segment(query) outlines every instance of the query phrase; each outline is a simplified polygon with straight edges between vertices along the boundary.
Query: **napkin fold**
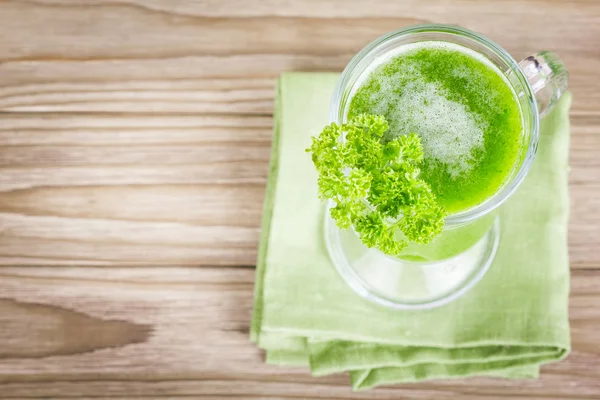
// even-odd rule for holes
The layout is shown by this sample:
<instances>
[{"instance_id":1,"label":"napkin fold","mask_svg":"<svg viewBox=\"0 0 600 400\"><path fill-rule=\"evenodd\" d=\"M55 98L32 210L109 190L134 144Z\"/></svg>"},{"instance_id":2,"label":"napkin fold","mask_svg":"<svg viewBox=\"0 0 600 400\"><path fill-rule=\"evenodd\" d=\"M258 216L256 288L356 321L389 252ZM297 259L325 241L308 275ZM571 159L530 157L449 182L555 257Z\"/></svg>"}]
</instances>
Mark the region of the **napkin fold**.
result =
<instances>
[{"instance_id":1,"label":"napkin fold","mask_svg":"<svg viewBox=\"0 0 600 400\"><path fill-rule=\"evenodd\" d=\"M339 74L323 73L290 73L280 76L277 89L270 173L264 205L260 244L256 275L254 311L250 338L267 352L267 363L280 365L309 366L313 375L349 372L353 389L358 390L386 384L481 375L511 378L536 378L540 365L565 358L570 349L568 313L569 271L567 245L568 200L567 179L570 93L565 95L550 115L543 119L537 156L526 179L518 190L500 209L501 233L498 253L486 276L466 295L447 305L429 310L399 311L373 304L355 294L337 273L328 257L323 238L324 204L318 199L317 174L305 149L310 146L310 137L318 134L328 122L329 101Z\"/></svg>"}]
</instances>

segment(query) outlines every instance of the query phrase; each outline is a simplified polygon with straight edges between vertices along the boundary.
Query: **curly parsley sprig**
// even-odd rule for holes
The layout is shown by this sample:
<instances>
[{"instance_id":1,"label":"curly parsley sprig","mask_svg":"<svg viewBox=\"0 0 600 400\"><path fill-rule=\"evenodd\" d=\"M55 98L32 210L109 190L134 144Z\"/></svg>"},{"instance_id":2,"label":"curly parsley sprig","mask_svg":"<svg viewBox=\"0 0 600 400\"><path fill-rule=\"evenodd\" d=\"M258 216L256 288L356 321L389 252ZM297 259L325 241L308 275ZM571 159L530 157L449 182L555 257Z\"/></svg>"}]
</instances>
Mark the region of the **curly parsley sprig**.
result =
<instances>
[{"instance_id":1,"label":"curly parsley sprig","mask_svg":"<svg viewBox=\"0 0 600 400\"><path fill-rule=\"evenodd\" d=\"M320 198L334 201L337 205L329 211L339 227L345 229L353 226L366 246L375 247L389 255L399 255L409 242L427 244L442 231L446 212L437 202L429 185L419 177L419 165L423 159L423 150L419 136L413 133L389 141L384 139L384 134L389 128L384 116L361 114L341 126L333 123L325 127L318 137L313 137L311 147L306 151L312 153L312 159L319 174L318 182Z\"/></svg>"}]
</instances>

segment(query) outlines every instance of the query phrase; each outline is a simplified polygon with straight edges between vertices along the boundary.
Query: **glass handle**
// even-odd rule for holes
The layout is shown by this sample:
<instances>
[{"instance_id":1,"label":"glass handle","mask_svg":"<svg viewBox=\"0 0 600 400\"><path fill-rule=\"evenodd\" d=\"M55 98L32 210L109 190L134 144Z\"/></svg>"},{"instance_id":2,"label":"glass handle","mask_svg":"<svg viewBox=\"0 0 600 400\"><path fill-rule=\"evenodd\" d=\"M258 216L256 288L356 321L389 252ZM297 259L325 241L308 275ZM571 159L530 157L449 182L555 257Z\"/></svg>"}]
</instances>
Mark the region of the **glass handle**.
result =
<instances>
[{"instance_id":1,"label":"glass handle","mask_svg":"<svg viewBox=\"0 0 600 400\"><path fill-rule=\"evenodd\" d=\"M539 115L543 116L549 112L557 101L567 89L569 74L564 64L556 54L550 51L541 51L522 60L519 65L524 74L527 78L535 94L538 105Z\"/></svg>"}]
</instances>

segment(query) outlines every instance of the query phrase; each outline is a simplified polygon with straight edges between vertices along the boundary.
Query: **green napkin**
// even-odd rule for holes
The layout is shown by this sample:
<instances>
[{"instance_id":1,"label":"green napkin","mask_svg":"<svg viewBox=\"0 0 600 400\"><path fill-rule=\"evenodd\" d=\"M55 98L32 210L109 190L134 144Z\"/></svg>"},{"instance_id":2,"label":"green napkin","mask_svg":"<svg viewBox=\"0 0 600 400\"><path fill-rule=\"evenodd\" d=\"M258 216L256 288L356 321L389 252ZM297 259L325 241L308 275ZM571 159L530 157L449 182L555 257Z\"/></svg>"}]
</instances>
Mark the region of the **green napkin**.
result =
<instances>
[{"instance_id":1,"label":"green napkin","mask_svg":"<svg viewBox=\"0 0 600 400\"><path fill-rule=\"evenodd\" d=\"M384 384L479 375L519 378L536 378L541 364L562 359L570 349L568 310L569 272L567 246L568 197L567 188L567 161L569 138L568 113L571 95L565 95L553 112L543 120L538 153L526 181L501 209L501 236L499 250L490 270L480 283L466 295L448 305L425 311L397 311L373 304L355 294L338 275L328 258L323 239L323 205L317 197L316 172L305 149L326 124L330 99L338 74L292 73L281 76L278 86L271 168L263 216L261 241L257 266L255 301L250 338L267 351L267 363L283 365L309 365L314 376L349 371L354 390Z\"/></svg>"}]
</instances>

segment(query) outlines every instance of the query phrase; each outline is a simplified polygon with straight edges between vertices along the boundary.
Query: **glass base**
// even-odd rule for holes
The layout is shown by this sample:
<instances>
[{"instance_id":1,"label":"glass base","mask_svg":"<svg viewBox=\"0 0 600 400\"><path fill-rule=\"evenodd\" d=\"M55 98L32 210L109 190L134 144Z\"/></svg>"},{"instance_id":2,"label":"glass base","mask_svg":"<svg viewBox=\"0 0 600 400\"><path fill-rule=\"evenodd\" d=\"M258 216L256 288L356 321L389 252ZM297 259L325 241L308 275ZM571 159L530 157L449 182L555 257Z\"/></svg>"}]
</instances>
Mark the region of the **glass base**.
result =
<instances>
[{"instance_id":1,"label":"glass base","mask_svg":"<svg viewBox=\"0 0 600 400\"><path fill-rule=\"evenodd\" d=\"M362 297L378 304L396 309L426 309L444 305L460 297L473 287L484 275L490 267L498 247L500 231L500 224L497 216L492 226L479 241L465 251L444 260L430 262L405 260L389 256L376 249L365 247L353 230L340 230L326 211L325 216L325 239L330 258L339 273L349 286Z\"/></svg>"}]
</instances>

